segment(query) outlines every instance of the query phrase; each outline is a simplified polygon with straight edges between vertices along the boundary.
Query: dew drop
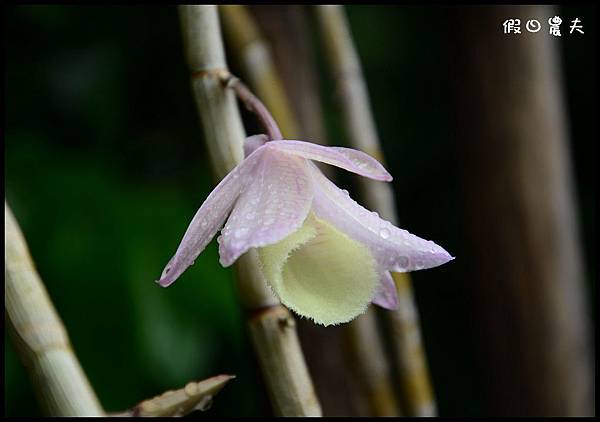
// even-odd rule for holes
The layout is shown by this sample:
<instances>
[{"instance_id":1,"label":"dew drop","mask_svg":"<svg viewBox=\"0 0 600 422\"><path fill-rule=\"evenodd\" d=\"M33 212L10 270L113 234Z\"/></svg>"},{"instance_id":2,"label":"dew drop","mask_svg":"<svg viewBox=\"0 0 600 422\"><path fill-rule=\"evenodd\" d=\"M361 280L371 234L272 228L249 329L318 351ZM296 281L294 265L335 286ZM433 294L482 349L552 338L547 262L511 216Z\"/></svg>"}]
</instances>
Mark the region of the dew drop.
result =
<instances>
[{"instance_id":1,"label":"dew drop","mask_svg":"<svg viewBox=\"0 0 600 422\"><path fill-rule=\"evenodd\" d=\"M390 234L389 230L385 228L381 228L379 233L381 238L385 239L389 238Z\"/></svg>"},{"instance_id":2,"label":"dew drop","mask_svg":"<svg viewBox=\"0 0 600 422\"><path fill-rule=\"evenodd\" d=\"M402 268L400 269L405 269L408 267L409 263L408 257L402 256L398 258L396 263L398 267Z\"/></svg>"}]
</instances>

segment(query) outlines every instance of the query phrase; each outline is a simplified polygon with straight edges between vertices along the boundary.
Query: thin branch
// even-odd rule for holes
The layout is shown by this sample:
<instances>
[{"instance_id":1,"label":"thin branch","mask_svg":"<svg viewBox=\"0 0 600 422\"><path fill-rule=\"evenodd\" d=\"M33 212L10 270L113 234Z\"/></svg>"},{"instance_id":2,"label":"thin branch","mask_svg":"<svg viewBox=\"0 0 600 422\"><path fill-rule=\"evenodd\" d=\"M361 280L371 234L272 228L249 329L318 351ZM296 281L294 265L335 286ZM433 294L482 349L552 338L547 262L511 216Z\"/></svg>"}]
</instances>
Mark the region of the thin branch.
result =
<instances>
[{"instance_id":1,"label":"thin branch","mask_svg":"<svg viewBox=\"0 0 600 422\"><path fill-rule=\"evenodd\" d=\"M372 114L366 86L363 76L359 58L355 49L347 21L341 6L317 6L316 9L328 63L338 92L348 139L351 146L364 151L383 162L383 157ZM422 416L436 415L436 408L421 339L418 317L409 276L405 274L392 273L396 282L401 307L398 311L385 313L393 328L391 339L395 349L395 356L400 370L399 377L406 403L406 411L409 415ZM368 208L378 211L380 215L395 224L397 220L393 193L390 185L359 177L358 181L363 202Z\"/></svg>"},{"instance_id":2,"label":"thin branch","mask_svg":"<svg viewBox=\"0 0 600 422\"><path fill-rule=\"evenodd\" d=\"M240 297L249 315L249 327L252 341L260 363L275 413L279 415L321 415L321 410L311 382L297 336L294 320L287 309L283 307L269 289L260 269L256 251L251 250L240 258L235 266ZM210 157L217 177L221 180L243 157L244 131L233 92L223 86L220 75L228 72L224 54L217 11L215 6L180 6L179 10L186 54L192 77L192 88L203 127Z\"/></svg>"},{"instance_id":3,"label":"thin branch","mask_svg":"<svg viewBox=\"0 0 600 422\"><path fill-rule=\"evenodd\" d=\"M8 205L5 200L5 305L8 327L15 343L17 352L27 369L39 400L48 415L55 416L103 416L104 412L72 349L66 330L51 301L31 258L25 239Z\"/></svg>"},{"instance_id":4,"label":"thin branch","mask_svg":"<svg viewBox=\"0 0 600 422\"><path fill-rule=\"evenodd\" d=\"M284 138L275 120L269 111L261 101L236 77L230 74L226 76L222 75L222 79L226 87L233 90L238 98L242 101L248 110L254 112L257 116L265 129L270 140L280 140Z\"/></svg>"},{"instance_id":5,"label":"thin branch","mask_svg":"<svg viewBox=\"0 0 600 422\"><path fill-rule=\"evenodd\" d=\"M236 377L231 375L218 375L199 382L191 382L185 385L185 387L171 391L167 391L157 396L143 401L131 409L120 413L111 414L108 416L139 417L182 416L184 416L196 410L204 411L209 409L212 404L213 397L231 380Z\"/></svg>"}]
</instances>

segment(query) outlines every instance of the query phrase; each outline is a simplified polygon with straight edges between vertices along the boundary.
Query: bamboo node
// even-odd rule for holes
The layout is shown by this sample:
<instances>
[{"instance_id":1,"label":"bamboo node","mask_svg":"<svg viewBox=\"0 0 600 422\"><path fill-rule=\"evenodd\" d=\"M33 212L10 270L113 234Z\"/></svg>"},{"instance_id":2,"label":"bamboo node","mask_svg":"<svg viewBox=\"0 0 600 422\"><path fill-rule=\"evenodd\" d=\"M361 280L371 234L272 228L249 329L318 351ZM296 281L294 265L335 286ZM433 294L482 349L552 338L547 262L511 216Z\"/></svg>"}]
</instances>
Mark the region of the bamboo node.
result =
<instances>
[{"instance_id":1,"label":"bamboo node","mask_svg":"<svg viewBox=\"0 0 600 422\"><path fill-rule=\"evenodd\" d=\"M236 78L232 76L228 69L224 68L215 68L213 69L209 69L193 72L192 72L190 76L192 80L201 79L210 76L215 77L219 79L225 83L229 83L230 78Z\"/></svg>"},{"instance_id":2,"label":"bamboo node","mask_svg":"<svg viewBox=\"0 0 600 422\"><path fill-rule=\"evenodd\" d=\"M248 318L250 323L254 322L255 320L259 320L264 318L271 313L276 314L275 319L279 321L286 318L286 317L291 318L287 309L278 303L275 304L264 306L254 309L248 311Z\"/></svg>"},{"instance_id":3,"label":"bamboo node","mask_svg":"<svg viewBox=\"0 0 600 422\"><path fill-rule=\"evenodd\" d=\"M292 328L296 326L296 323L294 319L288 314L289 315L283 315L278 318L279 326L283 329L287 329Z\"/></svg>"}]
</instances>

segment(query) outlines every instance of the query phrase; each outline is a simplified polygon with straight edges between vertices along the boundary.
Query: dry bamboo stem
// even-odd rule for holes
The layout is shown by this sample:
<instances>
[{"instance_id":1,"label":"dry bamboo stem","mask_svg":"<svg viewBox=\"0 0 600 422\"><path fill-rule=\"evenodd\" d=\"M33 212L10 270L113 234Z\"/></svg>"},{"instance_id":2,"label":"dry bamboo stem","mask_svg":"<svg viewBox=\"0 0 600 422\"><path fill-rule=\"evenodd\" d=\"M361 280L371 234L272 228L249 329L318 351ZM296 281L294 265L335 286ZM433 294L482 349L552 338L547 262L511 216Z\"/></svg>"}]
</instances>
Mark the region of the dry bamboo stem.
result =
<instances>
[{"instance_id":1,"label":"dry bamboo stem","mask_svg":"<svg viewBox=\"0 0 600 422\"><path fill-rule=\"evenodd\" d=\"M249 12L247 6L231 6L219 7L226 39L231 50L240 63L244 76L248 78L251 86L278 118L283 132L291 139L310 139L315 142L323 142L324 137L308 138L300 133L308 133L306 129L307 119L297 126L298 105L306 106L305 101L310 87L305 87L301 92L302 98L293 98L293 102L288 100L287 94L293 93L289 86L285 85L285 75L280 72L282 68L277 66L276 48L271 48L273 39L265 39L264 25L259 25L257 17ZM362 397L349 388L354 386L344 358L342 338L343 327L320 327L307 319L300 319L296 324L310 373L325 415L332 416L357 415L353 408ZM278 37L279 42L290 43L290 36L300 36L297 32L298 28L286 28L285 37ZM306 76L306 69L296 56L295 68L297 73ZM269 16L268 22L278 25L285 25L290 22L280 22L280 16ZM295 57L298 53L298 43L286 46ZM312 119L312 133L322 133L313 128L320 122ZM279 14L285 6L269 6ZM257 50L264 56L261 60L253 60ZM322 166L322 170L331 170L331 166ZM296 12L303 12L300 6L296 6ZM328 351L325 359L323 355L324 349ZM294 110L290 110L290 105L297 106ZM321 119L321 114L316 114L316 118Z\"/></svg>"},{"instance_id":2,"label":"dry bamboo stem","mask_svg":"<svg viewBox=\"0 0 600 422\"><path fill-rule=\"evenodd\" d=\"M282 129L284 139L306 139L300 126L288 97L281 77L275 65L270 45L265 39L255 19L245 5L223 5L219 8L227 41L240 59L241 65L250 85L260 96ZM308 118L315 120L314 111L321 106L314 99L307 104L302 104L305 110L308 106L313 106ZM320 163L316 164L326 175L331 175L331 167ZM324 136L309 138L313 142L321 144L327 144ZM324 133L318 130L319 125L312 123L311 128L311 133Z\"/></svg>"},{"instance_id":3,"label":"dry bamboo stem","mask_svg":"<svg viewBox=\"0 0 600 422\"><path fill-rule=\"evenodd\" d=\"M267 101L274 114L279 111L284 118L282 126L284 132L290 134L296 134L296 123L275 68L268 48L253 18L244 6L221 6L221 14L224 18L224 27L229 36L233 48L242 58L244 70L250 77L250 82L259 95ZM388 416L398 414L397 410L386 357L383 351L382 343L379 337L374 312L366 314L348 326L351 350L354 360L358 365L358 382L365 392L368 409L367 413L377 416ZM254 56L256 50L261 51L261 60L257 60ZM368 347L363 346L368 343Z\"/></svg>"},{"instance_id":4,"label":"dry bamboo stem","mask_svg":"<svg viewBox=\"0 0 600 422\"><path fill-rule=\"evenodd\" d=\"M249 313L249 325L250 333L265 379L275 414L288 416L321 415L321 410L311 382L297 336L294 320L287 309L281 306L267 286L260 270L256 251L251 250L239 259L236 268L238 287L243 305ZM233 91L224 88L221 78L227 71L216 6L179 6L186 55L192 78L192 88L202 123L210 157L216 176L220 179L243 159L243 149L244 131Z\"/></svg>"},{"instance_id":5,"label":"dry bamboo stem","mask_svg":"<svg viewBox=\"0 0 600 422\"><path fill-rule=\"evenodd\" d=\"M460 8L454 18L461 23L460 30L456 31L453 78L456 82L457 114L461 154L464 159L463 183L468 193L465 218L469 222L474 266L473 301L480 325L477 339L481 349L478 356L485 368L493 368L484 383L489 395L491 411L498 415L551 416L589 416L595 414L594 336L590 326L583 259L581 249L575 197L576 193L569 147L569 129L562 82L560 55L560 39L552 36L509 37L493 28L509 17L524 21L535 15L543 22L558 14L556 8L549 6L548 5ZM481 53L493 50L491 56Z\"/></svg>"},{"instance_id":6,"label":"dry bamboo stem","mask_svg":"<svg viewBox=\"0 0 600 422\"><path fill-rule=\"evenodd\" d=\"M51 301L31 258L25 239L7 203L5 203L5 306L8 326L18 352L32 379L38 399L49 416L103 416L104 412L72 349L66 330Z\"/></svg>"},{"instance_id":7,"label":"dry bamboo stem","mask_svg":"<svg viewBox=\"0 0 600 422\"><path fill-rule=\"evenodd\" d=\"M303 139L327 146L320 95L316 73L316 58L306 14L308 8L303 5L254 5L248 7L264 40L268 43L272 57L300 130L299 139ZM335 327L325 327L314 323L307 319L298 319L297 324L299 336L316 391L321 403L324 416L357 416L368 413L367 399L357 382L355 374L347 369L356 366L350 362L349 346L345 342L346 324ZM321 163L320 168L329 178L334 178L335 167Z\"/></svg>"},{"instance_id":8,"label":"dry bamboo stem","mask_svg":"<svg viewBox=\"0 0 600 422\"><path fill-rule=\"evenodd\" d=\"M252 17L245 6L239 5L223 5L219 7L225 35L231 46L232 50L239 53L240 60L248 82L259 95L277 122L283 129L284 138L295 139L298 135L298 128L281 81L276 71L268 45L263 39Z\"/></svg>"},{"instance_id":9,"label":"dry bamboo stem","mask_svg":"<svg viewBox=\"0 0 600 422\"><path fill-rule=\"evenodd\" d=\"M328 61L333 78L336 82L346 128L346 132L351 146L364 151L383 162L383 156L377 135L366 88L358 55L354 47L349 26L341 6L317 6L317 14ZM395 312L385 312L386 317L390 319L393 332L391 336L400 373L399 377L405 400L406 414L417 416L429 416L437 413L421 338L418 317L409 276L406 274L392 273L397 286L401 309ZM392 189L390 185L369 180L365 178L358 178L363 203L369 208L378 211L380 215L395 224L397 220Z\"/></svg>"},{"instance_id":10,"label":"dry bamboo stem","mask_svg":"<svg viewBox=\"0 0 600 422\"><path fill-rule=\"evenodd\" d=\"M327 142L323 119L323 113L318 88L315 51L311 42L311 35L306 13L307 9L306 5L253 5L248 7L263 38L269 45L273 61L281 79L287 97L298 125L300 139L306 139L326 146Z\"/></svg>"}]
</instances>

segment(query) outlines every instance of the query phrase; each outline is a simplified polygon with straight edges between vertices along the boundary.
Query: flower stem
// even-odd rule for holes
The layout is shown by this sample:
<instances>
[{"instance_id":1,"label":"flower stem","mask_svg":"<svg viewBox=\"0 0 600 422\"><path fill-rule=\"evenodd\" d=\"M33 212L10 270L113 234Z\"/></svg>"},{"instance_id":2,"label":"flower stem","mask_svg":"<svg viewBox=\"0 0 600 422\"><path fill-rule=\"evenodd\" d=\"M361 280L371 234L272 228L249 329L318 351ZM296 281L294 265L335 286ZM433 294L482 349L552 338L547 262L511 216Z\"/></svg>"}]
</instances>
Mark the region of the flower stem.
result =
<instances>
[{"instance_id":1,"label":"flower stem","mask_svg":"<svg viewBox=\"0 0 600 422\"><path fill-rule=\"evenodd\" d=\"M329 67L337 86L347 136L352 147L362 150L383 162L383 157L370 106L359 58L354 46L349 26L341 6L317 6L316 10ZM393 331L390 336L394 349L400 383L407 413L412 416L427 416L436 414L436 407L421 339L418 316L409 276L405 274L392 273L398 289L398 295L401 307L397 312L384 311L384 315L389 321ZM358 178L362 201L367 207L376 211L384 218L395 224L397 220L393 192L390 185L363 178Z\"/></svg>"},{"instance_id":2,"label":"flower stem","mask_svg":"<svg viewBox=\"0 0 600 422\"><path fill-rule=\"evenodd\" d=\"M16 350L28 371L40 402L48 415L55 416L103 416L104 412L72 349L66 330L51 301L31 258L25 239L7 203L5 203L5 306L8 328L16 346Z\"/></svg>"},{"instance_id":3,"label":"flower stem","mask_svg":"<svg viewBox=\"0 0 600 422\"><path fill-rule=\"evenodd\" d=\"M232 89L248 110L255 113L263 125L270 140L281 140L283 137L278 125L271 114L261 101L256 97L240 79L230 74L222 77L226 87Z\"/></svg>"},{"instance_id":4,"label":"flower stem","mask_svg":"<svg viewBox=\"0 0 600 422\"><path fill-rule=\"evenodd\" d=\"M301 139L325 145L327 138L324 127L323 114L317 77L316 50L312 41L312 32L307 14L308 7L304 5L280 5L269 5L238 6L250 18L246 20L246 25L254 26L258 35L255 40L244 45L239 54L248 69L245 76L247 82L261 97L280 125L287 139ZM281 89L268 80L281 80ZM263 60L257 60L259 55L256 50L263 50ZM286 114L291 114L293 122L286 118ZM230 6L222 6L223 10ZM257 48L262 44L265 48ZM254 77L255 72L260 76ZM268 77L276 72L274 76Z\"/></svg>"},{"instance_id":5,"label":"flower stem","mask_svg":"<svg viewBox=\"0 0 600 422\"><path fill-rule=\"evenodd\" d=\"M242 302L249 316L248 321L252 341L260 363L275 414L287 416L321 415L321 410L301 350L294 321L288 310L282 306L269 289L260 269L256 250L251 250L239 258L235 266L237 283ZM223 48L217 11L215 6L180 6L179 10L186 53L192 77L192 88L203 127L210 157L216 175L220 180L237 164L243 160L244 131L233 91L225 89L222 82L223 77L228 74ZM278 138L277 133L271 133L270 137ZM271 131L277 126L270 127Z\"/></svg>"}]
</instances>

